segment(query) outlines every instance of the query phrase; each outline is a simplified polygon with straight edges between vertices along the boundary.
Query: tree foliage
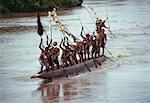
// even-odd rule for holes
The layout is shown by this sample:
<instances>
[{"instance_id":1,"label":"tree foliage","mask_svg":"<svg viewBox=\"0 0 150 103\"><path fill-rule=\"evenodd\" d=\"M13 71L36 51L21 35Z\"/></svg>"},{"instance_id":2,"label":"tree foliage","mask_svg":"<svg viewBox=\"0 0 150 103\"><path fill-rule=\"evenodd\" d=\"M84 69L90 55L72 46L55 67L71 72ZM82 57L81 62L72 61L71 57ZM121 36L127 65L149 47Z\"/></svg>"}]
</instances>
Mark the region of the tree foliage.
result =
<instances>
[{"instance_id":1,"label":"tree foliage","mask_svg":"<svg viewBox=\"0 0 150 103\"><path fill-rule=\"evenodd\" d=\"M81 5L82 1L83 0L0 0L1 1L0 4L0 12L18 12L31 11L44 10L48 10L53 8L54 7L59 8L57 7L63 6L68 7L77 6Z\"/></svg>"}]
</instances>

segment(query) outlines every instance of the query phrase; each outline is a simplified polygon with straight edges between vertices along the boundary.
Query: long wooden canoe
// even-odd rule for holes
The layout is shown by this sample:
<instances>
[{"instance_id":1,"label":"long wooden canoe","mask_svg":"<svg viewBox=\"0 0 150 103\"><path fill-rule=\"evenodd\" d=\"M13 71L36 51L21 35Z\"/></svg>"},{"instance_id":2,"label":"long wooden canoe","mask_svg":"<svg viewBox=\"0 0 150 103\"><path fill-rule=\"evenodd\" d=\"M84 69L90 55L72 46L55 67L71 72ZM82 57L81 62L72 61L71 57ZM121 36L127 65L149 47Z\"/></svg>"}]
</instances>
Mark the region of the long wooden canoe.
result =
<instances>
[{"instance_id":1,"label":"long wooden canoe","mask_svg":"<svg viewBox=\"0 0 150 103\"><path fill-rule=\"evenodd\" d=\"M94 70L106 60L106 56L102 56L102 57L92 59L88 60L87 60L84 62L72 65L73 66L62 68L61 66L60 69L58 69L46 72L47 71L45 71L40 74L38 74L31 76L31 78L35 78L50 79L55 79L59 78L72 76L76 75L80 75L78 74L83 73L87 71L90 72Z\"/></svg>"}]
</instances>

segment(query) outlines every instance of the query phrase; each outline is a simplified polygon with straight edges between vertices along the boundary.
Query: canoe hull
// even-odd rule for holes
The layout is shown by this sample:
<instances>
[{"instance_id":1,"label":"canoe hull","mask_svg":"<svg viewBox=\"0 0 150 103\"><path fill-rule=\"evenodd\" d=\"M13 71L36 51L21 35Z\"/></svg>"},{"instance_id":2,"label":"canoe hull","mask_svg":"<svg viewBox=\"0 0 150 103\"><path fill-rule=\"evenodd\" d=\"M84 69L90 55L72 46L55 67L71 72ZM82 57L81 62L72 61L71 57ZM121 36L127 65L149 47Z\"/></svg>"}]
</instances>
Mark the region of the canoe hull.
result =
<instances>
[{"instance_id":1,"label":"canoe hull","mask_svg":"<svg viewBox=\"0 0 150 103\"><path fill-rule=\"evenodd\" d=\"M54 79L65 77L71 76L78 75L81 73L83 73L89 71L89 72L94 70L106 60L106 57L104 56L97 58L89 60L88 60L85 62L80 63L78 64L74 64L73 66L62 68L55 70L47 72L46 71L42 72L44 73L38 74L31 76L31 78L38 78L47 79L51 79L56 78Z\"/></svg>"}]
</instances>

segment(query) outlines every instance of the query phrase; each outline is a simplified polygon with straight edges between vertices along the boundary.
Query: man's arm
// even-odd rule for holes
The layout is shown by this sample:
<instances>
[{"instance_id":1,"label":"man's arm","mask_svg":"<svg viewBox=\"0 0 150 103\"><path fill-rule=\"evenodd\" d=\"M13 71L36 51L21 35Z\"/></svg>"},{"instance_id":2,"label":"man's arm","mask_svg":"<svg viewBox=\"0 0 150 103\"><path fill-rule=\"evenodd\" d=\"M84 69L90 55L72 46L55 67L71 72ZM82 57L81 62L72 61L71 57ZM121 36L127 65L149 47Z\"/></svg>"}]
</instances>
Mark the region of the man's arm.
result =
<instances>
[{"instance_id":1,"label":"man's arm","mask_svg":"<svg viewBox=\"0 0 150 103\"><path fill-rule=\"evenodd\" d=\"M84 30L83 26L80 34L80 35L84 40L85 37L83 35L83 28Z\"/></svg>"},{"instance_id":2,"label":"man's arm","mask_svg":"<svg viewBox=\"0 0 150 103\"><path fill-rule=\"evenodd\" d=\"M49 40L48 35L46 35L46 44L49 45L48 40L48 38Z\"/></svg>"},{"instance_id":3,"label":"man's arm","mask_svg":"<svg viewBox=\"0 0 150 103\"><path fill-rule=\"evenodd\" d=\"M41 37L41 43L40 41L39 47L41 51L44 51L44 48L43 50L42 45L43 39Z\"/></svg>"},{"instance_id":4,"label":"man's arm","mask_svg":"<svg viewBox=\"0 0 150 103\"><path fill-rule=\"evenodd\" d=\"M108 29L108 27L106 27L105 23L107 19L102 22L102 27L104 27Z\"/></svg>"},{"instance_id":5,"label":"man's arm","mask_svg":"<svg viewBox=\"0 0 150 103\"><path fill-rule=\"evenodd\" d=\"M64 37L63 46L67 46L65 45L66 39L66 37Z\"/></svg>"},{"instance_id":6,"label":"man's arm","mask_svg":"<svg viewBox=\"0 0 150 103\"><path fill-rule=\"evenodd\" d=\"M69 35L70 37L71 33L69 33L69 32L65 30L65 33Z\"/></svg>"},{"instance_id":7,"label":"man's arm","mask_svg":"<svg viewBox=\"0 0 150 103\"><path fill-rule=\"evenodd\" d=\"M52 39L51 38L49 45L48 43L48 48L51 47L52 43Z\"/></svg>"},{"instance_id":8,"label":"man's arm","mask_svg":"<svg viewBox=\"0 0 150 103\"><path fill-rule=\"evenodd\" d=\"M70 46L68 37L66 37L67 41L67 46Z\"/></svg>"},{"instance_id":9,"label":"man's arm","mask_svg":"<svg viewBox=\"0 0 150 103\"><path fill-rule=\"evenodd\" d=\"M62 39L60 44L59 47L63 50L65 49L62 47L63 39Z\"/></svg>"},{"instance_id":10,"label":"man's arm","mask_svg":"<svg viewBox=\"0 0 150 103\"><path fill-rule=\"evenodd\" d=\"M104 34L105 35L104 40L105 45L107 41L107 36L108 35Z\"/></svg>"}]
</instances>

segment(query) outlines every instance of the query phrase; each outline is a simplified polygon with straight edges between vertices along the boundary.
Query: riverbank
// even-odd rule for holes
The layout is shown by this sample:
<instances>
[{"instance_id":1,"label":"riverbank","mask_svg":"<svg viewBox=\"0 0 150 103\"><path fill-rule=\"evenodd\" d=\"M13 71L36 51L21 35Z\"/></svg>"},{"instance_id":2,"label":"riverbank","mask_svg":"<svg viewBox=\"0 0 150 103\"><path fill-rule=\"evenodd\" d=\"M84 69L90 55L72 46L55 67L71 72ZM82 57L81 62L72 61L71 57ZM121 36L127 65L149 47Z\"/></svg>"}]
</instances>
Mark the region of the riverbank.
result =
<instances>
[{"instance_id":1,"label":"riverbank","mask_svg":"<svg viewBox=\"0 0 150 103\"><path fill-rule=\"evenodd\" d=\"M0 17L0 19L4 19L13 18L28 17L34 17L38 14L35 12L26 12L22 13L16 12L11 12L9 13L1 14ZM45 11L41 12L40 13L41 16L46 16L47 14L47 12ZM62 11L60 12L59 13L59 14L63 14L63 11Z\"/></svg>"},{"instance_id":2,"label":"riverbank","mask_svg":"<svg viewBox=\"0 0 150 103\"><path fill-rule=\"evenodd\" d=\"M10 12L8 13L0 14L0 19L5 19L14 18L27 17L33 17L37 16L37 12ZM72 8L68 7L62 7L57 9L57 14L59 15L63 15L65 10L72 9L73 7ZM44 10L46 11L41 11L40 14L40 16L46 16L48 11L49 10Z\"/></svg>"},{"instance_id":3,"label":"riverbank","mask_svg":"<svg viewBox=\"0 0 150 103\"><path fill-rule=\"evenodd\" d=\"M16 12L9 12L11 13L7 13L0 15L1 24L0 27L0 31L1 33L8 32L14 32L28 30L31 28L35 28L36 26L36 21L32 21L36 18L37 15L37 12L22 12L24 13ZM65 11L71 11L71 10L75 8L73 6L72 8L66 7L61 7L63 8L58 8L57 10L57 14L59 15L63 15L68 12ZM48 13L47 15L48 11L41 11L40 14L41 17L44 17L48 15ZM31 22L35 24L33 25L28 25L25 24L27 24L30 23L31 23ZM24 24L26 25L24 25L20 24L21 23L26 23ZM25 22L23 18L27 18L25 20ZM20 22L21 17L22 19Z\"/></svg>"},{"instance_id":4,"label":"riverbank","mask_svg":"<svg viewBox=\"0 0 150 103\"><path fill-rule=\"evenodd\" d=\"M28 15L31 16L32 12L41 11L48 11L53 9L54 8L61 9L66 8L70 8L80 6L82 5L83 0L54 0L56 1L50 0L43 0L45 1L39 0L37 1L33 0L29 0L23 1L25 0L19 0L15 1L15 0L10 1L8 0L4 0L6 1L1 1L0 6L0 17L9 17L6 15L14 13L12 14L14 14L13 17L17 17L16 16L18 17L18 13L20 18L20 16L20 13L23 13L24 14L21 14L22 15L27 14L28 17Z\"/></svg>"}]
</instances>

